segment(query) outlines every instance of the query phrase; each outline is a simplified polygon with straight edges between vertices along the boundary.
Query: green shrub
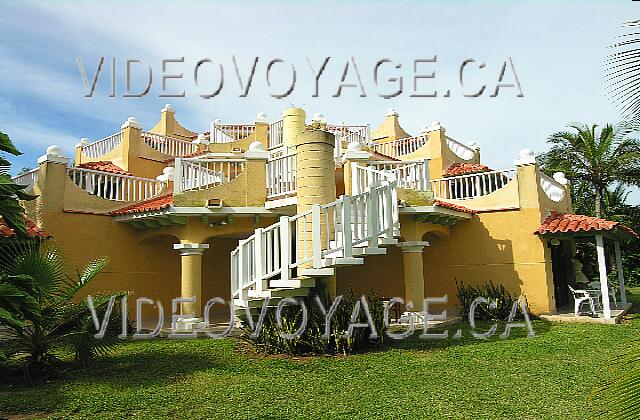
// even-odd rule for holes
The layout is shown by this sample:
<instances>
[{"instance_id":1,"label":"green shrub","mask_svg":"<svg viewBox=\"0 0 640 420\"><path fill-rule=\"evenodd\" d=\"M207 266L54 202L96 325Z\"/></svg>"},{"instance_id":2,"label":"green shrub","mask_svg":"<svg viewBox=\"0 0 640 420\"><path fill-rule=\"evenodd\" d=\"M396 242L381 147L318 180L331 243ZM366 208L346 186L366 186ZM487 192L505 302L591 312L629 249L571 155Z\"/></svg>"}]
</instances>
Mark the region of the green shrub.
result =
<instances>
[{"instance_id":1,"label":"green shrub","mask_svg":"<svg viewBox=\"0 0 640 420\"><path fill-rule=\"evenodd\" d=\"M328 338L322 338L325 331L325 316L315 300L315 295L320 296L324 308L328 311L332 303L328 295L319 288L311 291L309 297L303 299L308 311L308 319L307 326L303 333L292 339L283 338L280 334L292 334L297 331L301 324L303 315L300 306L284 306L282 310L282 330L278 325L276 318L276 308L269 308L259 334L257 338L250 338L253 332L246 316L241 313L240 317L243 328L242 338L258 349L270 354L302 355L309 354L342 354L347 355L373 346L382 345L386 329L384 323L384 303L374 294L366 297L367 304L377 333L377 338L369 339L372 330L368 327L364 328L354 328L352 333L349 337L345 337L350 323L353 310L360 297L354 296L353 291L343 297L331 321L330 333ZM356 323L367 323L367 318L361 305ZM256 322L258 315L253 315Z\"/></svg>"},{"instance_id":2,"label":"green shrub","mask_svg":"<svg viewBox=\"0 0 640 420\"><path fill-rule=\"evenodd\" d=\"M487 320L502 321L507 320L514 303L518 302L518 298L513 296L505 289L503 285L496 286L491 282L483 284L479 286L471 286L456 282L459 314L464 319L468 318L471 306L474 300L479 297L485 297L489 302L489 304L481 303L476 307L474 317L477 320Z\"/></svg>"},{"instance_id":3,"label":"green shrub","mask_svg":"<svg viewBox=\"0 0 640 420\"><path fill-rule=\"evenodd\" d=\"M0 256L0 324L8 333L8 338L3 338L1 359L8 364L24 367L28 376L32 377L47 374L60 364L60 355L71 351L77 363L85 363L97 355L107 352L115 345L118 332L120 311L115 307L105 338L100 341L94 338L95 330L90 311L85 300L80 301L75 298L85 286L90 283L107 264L107 260L102 258L91 261L81 270L69 275L64 258L55 246L40 246L31 243L24 245L17 245L15 254ZM94 305L100 319L104 316L110 296L98 295L93 297ZM127 293L119 292L116 296L123 296Z\"/></svg>"}]
</instances>

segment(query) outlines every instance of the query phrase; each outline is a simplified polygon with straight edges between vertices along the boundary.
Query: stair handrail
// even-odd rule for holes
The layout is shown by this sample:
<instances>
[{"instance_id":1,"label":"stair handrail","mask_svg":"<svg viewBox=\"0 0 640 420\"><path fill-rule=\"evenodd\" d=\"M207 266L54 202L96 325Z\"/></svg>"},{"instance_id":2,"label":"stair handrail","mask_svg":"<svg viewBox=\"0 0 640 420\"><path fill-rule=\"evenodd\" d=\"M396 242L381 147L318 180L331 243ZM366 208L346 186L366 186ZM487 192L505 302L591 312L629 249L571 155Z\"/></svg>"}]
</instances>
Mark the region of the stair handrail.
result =
<instances>
[{"instance_id":1,"label":"stair handrail","mask_svg":"<svg viewBox=\"0 0 640 420\"><path fill-rule=\"evenodd\" d=\"M291 279L291 270L310 263L313 268L323 268L323 258L333 257L348 258L353 257L353 247L366 242L368 246L377 247L380 236L391 239L398 233L399 217L397 201L397 181L386 179L353 196L344 195L333 202L321 205L313 205L311 209L294 216L282 216L278 222L266 228L257 228L249 238L240 241L235 250L231 252L231 290L232 298L247 301L249 289L261 293L264 289L267 281L279 275L281 280ZM293 239L296 244L295 249L291 246ZM322 239L323 226L325 234Z\"/></svg>"},{"instance_id":2,"label":"stair handrail","mask_svg":"<svg viewBox=\"0 0 640 420\"><path fill-rule=\"evenodd\" d=\"M285 153L285 154L268 159L266 166L267 192L267 199L282 198L296 195L296 153Z\"/></svg>"},{"instance_id":3,"label":"stair handrail","mask_svg":"<svg viewBox=\"0 0 640 420\"><path fill-rule=\"evenodd\" d=\"M375 170L383 172L393 176L398 182L398 188L413 189L426 192L429 188L429 160L401 161L368 161L367 166Z\"/></svg>"},{"instance_id":4,"label":"stair handrail","mask_svg":"<svg viewBox=\"0 0 640 420\"><path fill-rule=\"evenodd\" d=\"M269 130L268 128L269 137L269 149L277 148L282 146L284 141L283 132L283 119L281 119L269 124Z\"/></svg>"},{"instance_id":5,"label":"stair handrail","mask_svg":"<svg viewBox=\"0 0 640 420\"><path fill-rule=\"evenodd\" d=\"M142 139L147 145L163 154L174 157L185 157L198 152L198 145L193 143L191 141L168 136L150 132L142 132L141 135Z\"/></svg>"},{"instance_id":6,"label":"stair handrail","mask_svg":"<svg viewBox=\"0 0 640 420\"><path fill-rule=\"evenodd\" d=\"M89 144L81 144L81 150L84 155L90 158L94 159L107 154L113 150L120 145L122 138L122 130Z\"/></svg>"},{"instance_id":7,"label":"stair handrail","mask_svg":"<svg viewBox=\"0 0 640 420\"><path fill-rule=\"evenodd\" d=\"M236 141L237 139L230 135L222 129L222 125L216 122L212 122L210 125L209 138L209 143L231 143Z\"/></svg>"},{"instance_id":8,"label":"stair handrail","mask_svg":"<svg viewBox=\"0 0 640 420\"><path fill-rule=\"evenodd\" d=\"M407 137L386 142L374 143L372 145L374 151L383 155L396 158L410 154L416 151L428 143L428 137L427 133L422 133L418 135Z\"/></svg>"},{"instance_id":9,"label":"stair handrail","mask_svg":"<svg viewBox=\"0 0 640 420\"><path fill-rule=\"evenodd\" d=\"M468 146L446 135L445 139L447 146L455 155L464 160L472 160L475 156L477 150L470 146Z\"/></svg>"}]
</instances>

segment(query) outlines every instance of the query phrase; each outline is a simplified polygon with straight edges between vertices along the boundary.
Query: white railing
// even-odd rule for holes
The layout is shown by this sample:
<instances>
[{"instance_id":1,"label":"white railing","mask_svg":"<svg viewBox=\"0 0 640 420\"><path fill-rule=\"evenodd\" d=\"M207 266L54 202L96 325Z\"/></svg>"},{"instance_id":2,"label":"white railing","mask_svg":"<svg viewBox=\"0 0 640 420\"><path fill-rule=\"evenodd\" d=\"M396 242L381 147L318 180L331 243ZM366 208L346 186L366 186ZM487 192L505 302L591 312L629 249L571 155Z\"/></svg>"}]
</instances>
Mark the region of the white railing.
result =
<instances>
[{"instance_id":1,"label":"white railing","mask_svg":"<svg viewBox=\"0 0 640 420\"><path fill-rule=\"evenodd\" d=\"M9 174L10 168L10 166L6 165L0 165L0 175L4 175Z\"/></svg>"},{"instance_id":2,"label":"white railing","mask_svg":"<svg viewBox=\"0 0 640 420\"><path fill-rule=\"evenodd\" d=\"M339 134L342 141L345 141L350 143L357 142L366 145L370 144L370 125L352 125L348 126L344 125L345 126L328 126L326 130L335 134Z\"/></svg>"},{"instance_id":3,"label":"white railing","mask_svg":"<svg viewBox=\"0 0 640 420\"><path fill-rule=\"evenodd\" d=\"M282 146L268 150L269 154L269 158L270 160L286 155L296 154L295 146L286 146L282 145Z\"/></svg>"},{"instance_id":4,"label":"white railing","mask_svg":"<svg viewBox=\"0 0 640 420\"><path fill-rule=\"evenodd\" d=\"M34 168L22 174L16 176L11 179L15 184L22 185L27 185L26 189L30 189L37 182L39 173L39 168Z\"/></svg>"},{"instance_id":5,"label":"white railing","mask_svg":"<svg viewBox=\"0 0 640 420\"><path fill-rule=\"evenodd\" d=\"M205 134L211 143L231 143L245 138L255 133L256 126L251 124L223 124L214 122L210 124L210 132Z\"/></svg>"},{"instance_id":6,"label":"white railing","mask_svg":"<svg viewBox=\"0 0 640 420\"><path fill-rule=\"evenodd\" d=\"M256 129L256 125L244 124L215 124L216 128L234 139L234 141L243 139L249 136L254 133Z\"/></svg>"},{"instance_id":7,"label":"white railing","mask_svg":"<svg viewBox=\"0 0 640 420\"><path fill-rule=\"evenodd\" d=\"M429 190L429 163L427 159L420 161L371 161L367 162L367 167L371 168L377 171L385 173L393 177L398 183L398 188L413 189L423 191ZM375 176L375 172L369 171L366 176Z\"/></svg>"},{"instance_id":8,"label":"white railing","mask_svg":"<svg viewBox=\"0 0 640 420\"><path fill-rule=\"evenodd\" d=\"M296 194L296 154L287 154L268 160L266 165L267 183L267 198L270 199L291 196Z\"/></svg>"},{"instance_id":9,"label":"white railing","mask_svg":"<svg viewBox=\"0 0 640 420\"><path fill-rule=\"evenodd\" d=\"M563 200L567 191L563 185L551 177L541 172L540 175L540 185L542 189L549 199L555 202L559 202Z\"/></svg>"},{"instance_id":10,"label":"white railing","mask_svg":"<svg viewBox=\"0 0 640 420\"><path fill-rule=\"evenodd\" d=\"M269 124L269 149L276 148L282 145L284 140L283 131L283 121L282 119Z\"/></svg>"},{"instance_id":11,"label":"white railing","mask_svg":"<svg viewBox=\"0 0 640 420\"><path fill-rule=\"evenodd\" d=\"M69 178L78 186L90 194L106 199L116 201L126 201L131 202L149 199L159 194L166 187L167 182L151 179L94 170L76 167L69 167L66 171Z\"/></svg>"},{"instance_id":12,"label":"white railing","mask_svg":"<svg viewBox=\"0 0 640 420\"><path fill-rule=\"evenodd\" d=\"M502 188L510 182L516 177L516 169L499 170L444 178L429 181L435 198L465 200L479 197L490 194Z\"/></svg>"},{"instance_id":13,"label":"white railing","mask_svg":"<svg viewBox=\"0 0 640 420\"><path fill-rule=\"evenodd\" d=\"M421 134L421 135L399 139L387 142L373 144L373 150L376 152L390 157L397 158L414 152L426 144L428 140L427 134Z\"/></svg>"},{"instance_id":14,"label":"white railing","mask_svg":"<svg viewBox=\"0 0 640 420\"><path fill-rule=\"evenodd\" d=\"M321 269L325 263L323 258L349 258L353 256L353 247L362 244L378 247L379 238L383 237L391 239L395 234L399 226L395 181L385 181L380 185L370 188L356 196L344 196L329 204L312 206L311 210L291 217L282 216L279 222L265 229L257 228L252 236L240 242L238 246L231 254L231 288L232 298L246 301L250 292L258 293L263 291L269 279L291 280L293 269L306 265Z\"/></svg>"},{"instance_id":15,"label":"white railing","mask_svg":"<svg viewBox=\"0 0 640 420\"><path fill-rule=\"evenodd\" d=\"M209 138L210 143L230 143L235 141L237 139L230 135L225 132L215 123L211 123L210 127Z\"/></svg>"},{"instance_id":16,"label":"white railing","mask_svg":"<svg viewBox=\"0 0 640 420\"><path fill-rule=\"evenodd\" d=\"M204 189L228 183L242 173L245 167L246 161L241 159L219 159L197 158L178 158L175 160L174 181L174 192Z\"/></svg>"},{"instance_id":17,"label":"white railing","mask_svg":"<svg viewBox=\"0 0 640 420\"><path fill-rule=\"evenodd\" d=\"M90 158L97 158L101 156L105 155L120 145L122 138L122 132L117 132L93 143L85 145L81 149L82 153L86 156Z\"/></svg>"},{"instance_id":18,"label":"white railing","mask_svg":"<svg viewBox=\"0 0 640 420\"><path fill-rule=\"evenodd\" d=\"M445 139L447 146L455 155L464 160L471 160L475 157L476 151L475 149L469 146L463 144L458 141L451 138L447 136Z\"/></svg>"},{"instance_id":19,"label":"white railing","mask_svg":"<svg viewBox=\"0 0 640 420\"><path fill-rule=\"evenodd\" d=\"M174 157L181 157L188 156L195 153L199 150L197 144L194 144L190 141L148 132L142 132L141 135L144 142L154 149L164 154Z\"/></svg>"}]
</instances>

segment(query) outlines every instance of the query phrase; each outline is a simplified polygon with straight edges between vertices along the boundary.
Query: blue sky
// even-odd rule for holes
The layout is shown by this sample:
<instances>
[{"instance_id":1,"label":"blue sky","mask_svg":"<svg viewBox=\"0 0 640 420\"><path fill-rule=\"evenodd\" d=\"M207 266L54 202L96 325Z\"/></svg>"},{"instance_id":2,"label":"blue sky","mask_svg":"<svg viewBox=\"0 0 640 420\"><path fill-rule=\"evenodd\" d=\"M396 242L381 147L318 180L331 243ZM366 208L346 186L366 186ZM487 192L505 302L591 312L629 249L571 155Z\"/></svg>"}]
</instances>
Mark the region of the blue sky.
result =
<instances>
[{"instance_id":1,"label":"blue sky","mask_svg":"<svg viewBox=\"0 0 640 420\"><path fill-rule=\"evenodd\" d=\"M638 3L611 0L604 2L312 2L84 2L21 3L0 1L0 126L25 154L14 160L14 169L33 165L49 144L58 144L70 155L80 138L98 139L116 131L127 116L136 116L147 130L157 122L163 104L172 103L179 121L190 130L203 131L217 118L230 123L252 122L257 112L266 112L272 121L290 104L306 108L308 115L321 111L332 122L379 125L390 106L398 110L403 127L412 134L437 119L452 137L464 142L475 141L481 148L483 161L494 168L510 167L519 150L527 146L538 152L546 150L546 136L573 121L605 123L618 121L616 112L603 94L602 62L622 23L637 17ZM153 76L150 92L143 98L123 98L126 59L139 59L152 66ZM162 60L184 57L184 64L169 65L169 70L184 73L183 81L169 81L169 92L186 91L186 98L160 98ZM196 61L207 58L223 65L224 83L219 95L203 100L198 93L216 87L220 76L207 66L197 87L192 79ZM511 57L524 97L517 97L515 88L501 88L498 97L490 97L504 61ZM340 97L334 97L346 62L354 57L367 97L360 97L360 88L344 88ZM101 55L108 59L93 97L87 99L76 60L82 57L90 79ZM438 97L411 97L414 60L437 57L437 63L419 65L419 73L437 72L435 78L418 81L419 92L438 91ZM487 65L482 69L471 66L464 71L467 93L486 83L486 91L479 98L464 97L458 78L461 63L470 58ZM250 92L243 98L231 57L235 56L244 82L255 57L259 58ZM319 82L319 97L312 97L315 84L307 57L317 69L326 57L331 57ZM403 93L387 100L377 94L395 90L387 77L403 77ZM379 88L373 80L374 63L386 57L401 68L381 67ZM117 97L108 97L111 86L109 60L116 57ZM296 69L296 85L287 98L275 99L270 94L285 91L290 82L292 64ZM272 66L271 87L267 85L266 72L268 61L278 58L286 62ZM141 73L134 66L133 90L141 89ZM357 80L351 65L347 81ZM504 81L514 81L509 67ZM637 190L631 201L640 202ZM450 97L442 96L450 88Z\"/></svg>"}]
</instances>

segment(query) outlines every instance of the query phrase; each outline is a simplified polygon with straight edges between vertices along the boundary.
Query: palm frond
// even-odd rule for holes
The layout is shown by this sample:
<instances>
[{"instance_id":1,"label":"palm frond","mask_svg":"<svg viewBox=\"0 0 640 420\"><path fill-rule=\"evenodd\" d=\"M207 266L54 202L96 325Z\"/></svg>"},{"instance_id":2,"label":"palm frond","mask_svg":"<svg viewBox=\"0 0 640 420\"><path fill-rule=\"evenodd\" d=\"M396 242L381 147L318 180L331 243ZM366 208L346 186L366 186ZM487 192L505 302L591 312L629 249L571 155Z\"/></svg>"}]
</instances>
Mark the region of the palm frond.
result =
<instances>
[{"instance_id":1,"label":"palm frond","mask_svg":"<svg viewBox=\"0 0 640 420\"><path fill-rule=\"evenodd\" d=\"M636 341L627 350L627 351L612 361L613 378L604 383L603 385L593 390L589 398L598 408L599 413L602 418L615 419L621 419L640 418L640 342Z\"/></svg>"},{"instance_id":2,"label":"palm frond","mask_svg":"<svg viewBox=\"0 0 640 420\"><path fill-rule=\"evenodd\" d=\"M611 52L604 60L606 92L624 119L636 122L640 122L640 60L640 34L636 30L640 25L640 21L636 20L625 23L623 26L628 32L618 36L616 41L610 46Z\"/></svg>"}]
</instances>

